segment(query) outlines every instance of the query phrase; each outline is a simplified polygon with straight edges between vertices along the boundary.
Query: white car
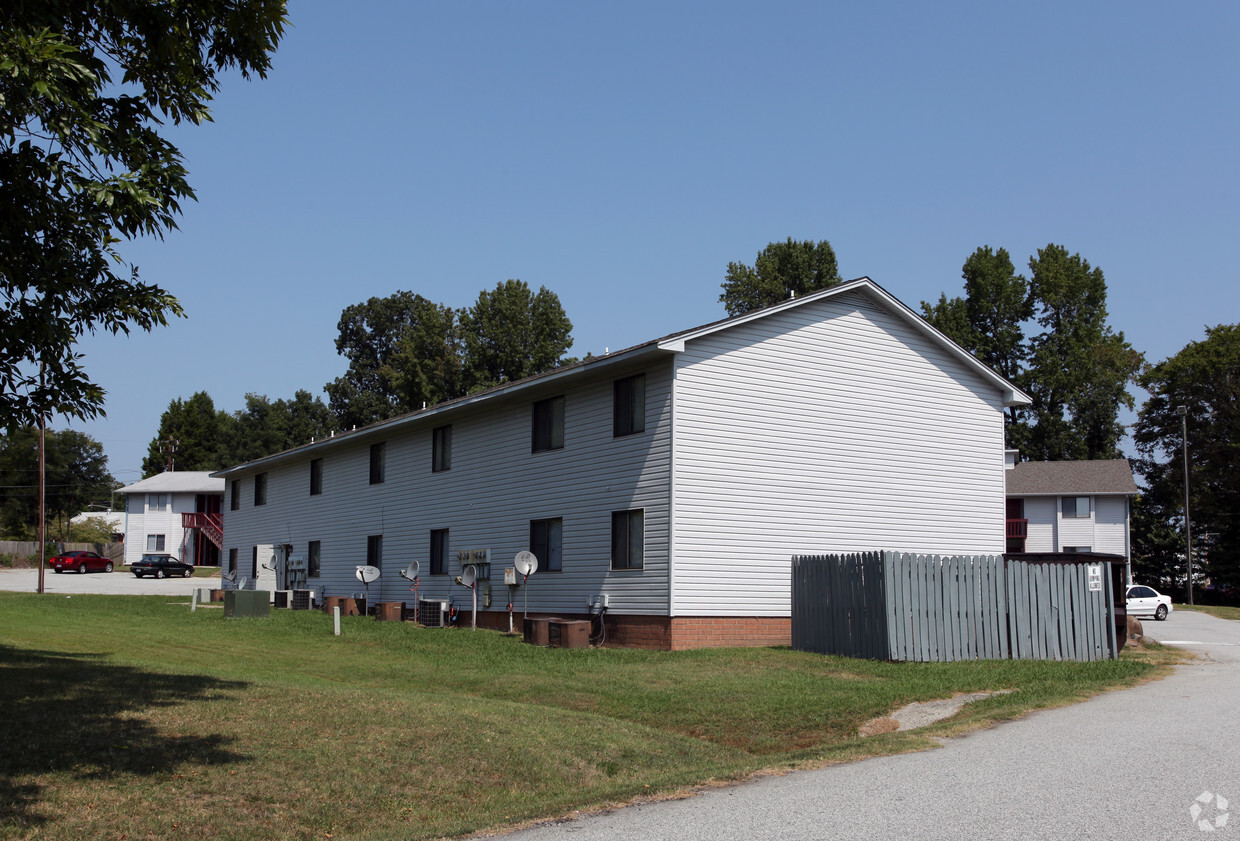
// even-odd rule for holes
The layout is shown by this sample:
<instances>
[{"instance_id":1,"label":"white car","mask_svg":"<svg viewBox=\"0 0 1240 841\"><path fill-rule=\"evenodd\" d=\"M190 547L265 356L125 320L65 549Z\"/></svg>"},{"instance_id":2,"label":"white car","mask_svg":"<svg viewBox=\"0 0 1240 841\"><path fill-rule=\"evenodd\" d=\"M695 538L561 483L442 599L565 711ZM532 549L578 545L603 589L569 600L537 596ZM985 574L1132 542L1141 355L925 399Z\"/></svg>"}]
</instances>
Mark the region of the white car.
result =
<instances>
[{"instance_id":1,"label":"white car","mask_svg":"<svg viewBox=\"0 0 1240 841\"><path fill-rule=\"evenodd\" d=\"M1173 610L1171 597L1159 593L1150 587L1142 585L1135 585L1128 588L1126 606L1128 615L1151 617L1159 621L1165 620Z\"/></svg>"}]
</instances>

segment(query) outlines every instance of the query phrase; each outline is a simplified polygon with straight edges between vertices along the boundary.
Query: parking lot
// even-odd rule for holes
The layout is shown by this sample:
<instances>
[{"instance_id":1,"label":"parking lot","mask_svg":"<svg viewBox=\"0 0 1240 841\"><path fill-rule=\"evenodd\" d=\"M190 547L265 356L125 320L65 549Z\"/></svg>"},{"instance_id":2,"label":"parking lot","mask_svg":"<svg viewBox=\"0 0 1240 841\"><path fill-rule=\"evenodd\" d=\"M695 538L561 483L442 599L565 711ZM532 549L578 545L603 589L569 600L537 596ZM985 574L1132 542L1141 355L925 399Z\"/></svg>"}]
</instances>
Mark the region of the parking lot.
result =
<instances>
[{"instance_id":1,"label":"parking lot","mask_svg":"<svg viewBox=\"0 0 1240 841\"><path fill-rule=\"evenodd\" d=\"M49 569L44 572L44 593L65 595L86 594L170 595L187 596L196 588L220 588L220 578L180 578L158 579L146 577L140 579L118 567L113 573L66 573L58 574ZM0 570L0 590L37 593L38 571L34 569L22 570Z\"/></svg>"}]
</instances>

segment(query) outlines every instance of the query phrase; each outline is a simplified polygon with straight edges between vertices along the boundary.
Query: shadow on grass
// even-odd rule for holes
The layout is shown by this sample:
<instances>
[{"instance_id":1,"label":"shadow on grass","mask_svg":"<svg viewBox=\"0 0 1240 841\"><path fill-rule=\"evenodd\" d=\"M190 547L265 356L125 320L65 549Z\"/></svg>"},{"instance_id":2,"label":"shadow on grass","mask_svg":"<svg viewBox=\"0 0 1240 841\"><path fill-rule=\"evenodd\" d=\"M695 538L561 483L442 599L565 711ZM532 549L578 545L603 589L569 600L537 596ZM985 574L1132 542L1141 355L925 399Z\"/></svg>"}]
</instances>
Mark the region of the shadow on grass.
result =
<instances>
[{"instance_id":1,"label":"shadow on grass","mask_svg":"<svg viewBox=\"0 0 1240 841\"><path fill-rule=\"evenodd\" d=\"M245 756L228 748L229 738L217 735L201 736L177 735L159 731L140 715L145 710L204 700L224 700L247 684L198 675L166 674L110 663L97 655L26 650L0 645L0 792L0 824L38 825L46 820L36 812L44 787L24 779L34 775L63 775L82 781L102 781L120 775L159 776L189 765L209 766L241 761Z\"/></svg>"}]
</instances>

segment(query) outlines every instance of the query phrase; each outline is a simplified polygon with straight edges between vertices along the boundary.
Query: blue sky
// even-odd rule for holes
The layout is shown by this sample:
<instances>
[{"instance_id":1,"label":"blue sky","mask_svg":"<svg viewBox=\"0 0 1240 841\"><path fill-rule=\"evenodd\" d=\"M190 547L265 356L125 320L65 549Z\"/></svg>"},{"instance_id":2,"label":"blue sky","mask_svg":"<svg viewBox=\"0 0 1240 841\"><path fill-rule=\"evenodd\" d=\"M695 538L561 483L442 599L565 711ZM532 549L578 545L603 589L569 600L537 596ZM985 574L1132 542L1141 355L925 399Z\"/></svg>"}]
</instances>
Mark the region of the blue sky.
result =
<instances>
[{"instance_id":1,"label":"blue sky","mask_svg":"<svg viewBox=\"0 0 1240 841\"><path fill-rule=\"evenodd\" d=\"M335 2L292 0L289 28L267 80L224 79L209 126L171 130L188 163L199 201L188 205L178 232L123 248L145 278L177 294L189 315L151 333L86 340L87 368L108 392L106 420L72 423L104 443L114 475L132 483L168 402L205 389L224 410L240 409L247 391L288 398L300 387L315 393L346 369L333 344L344 307L403 288L458 308L509 277L554 290L574 323L573 356L622 347L722 317L719 288L728 261L750 262L770 240L830 239L845 277L869 276L911 306L961 291L960 266L979 245L1006 247L1019 267L1048 242L1060 243L1106 272L1112 326L1154 362L1203 336L1203 326L1238 320L1234 261L1240 226L1240 5L1233 2L960 3L658 2Z\"/></svg>"}]
</instances>

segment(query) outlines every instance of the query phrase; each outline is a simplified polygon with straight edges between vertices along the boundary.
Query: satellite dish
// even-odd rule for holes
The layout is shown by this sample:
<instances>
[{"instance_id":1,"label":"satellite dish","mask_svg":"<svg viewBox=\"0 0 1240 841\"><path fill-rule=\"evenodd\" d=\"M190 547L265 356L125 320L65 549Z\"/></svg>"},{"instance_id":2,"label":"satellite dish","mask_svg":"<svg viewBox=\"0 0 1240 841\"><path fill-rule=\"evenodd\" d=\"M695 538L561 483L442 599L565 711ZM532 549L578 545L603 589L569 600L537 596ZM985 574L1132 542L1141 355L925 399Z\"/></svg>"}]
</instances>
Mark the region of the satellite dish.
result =
<instances>
[{"instance_id":1,"label":"satellite dish","mask_svg":"<svg viewBox=\"0 0 1240 841\"><path fill-rule=\"evenodd\" d=\"M367 585L380 577L381 573L380 569L376 567L367 565L360 565L356 567L355 574L358 580Z\"/></svg>"},{"instance_id":2,"label":"satellite dish","mask_svg":"<svg viewBox=\"0 0 1240 841\"><path fill-rule=\"evenodd\" d=\"M473 564L466 564L463 568L460 578L461 584L468 587L473 587L477 579L476 568Z\"/></svg>"},{"instance_id":3,"label":"satellite dish","mask_svg":"<svg viewBox=\"0 0 1240 841\"><path fill-rule=\"evenodd\" d=\"M517 552L514 561L514 566L517 572L523 576L527 576L536 572L538 568L538 560L534 553L527 551Z\"/></svg>"},{"instance_id":4,"label":"satellite dish","mask_svg":"<svg viewBox=\"0 0 1240 841\"><path fill-rule=\"evenodd\" d=\"M407 580L413 580L419 577L420 565L418 561L413 560L406 569L400 571L400 575Z\"/></svg>"},{"instance_id":5,"label":"satellite dish","mask_svg":"<svg viewBox=\"0 0 1240 841\"><path fill-rule=\"evenodd\" d=\"M237 577L237 570L231 570L222 574L222 578L229 581L235 581Z\"/></svg>"}]
</instances>

